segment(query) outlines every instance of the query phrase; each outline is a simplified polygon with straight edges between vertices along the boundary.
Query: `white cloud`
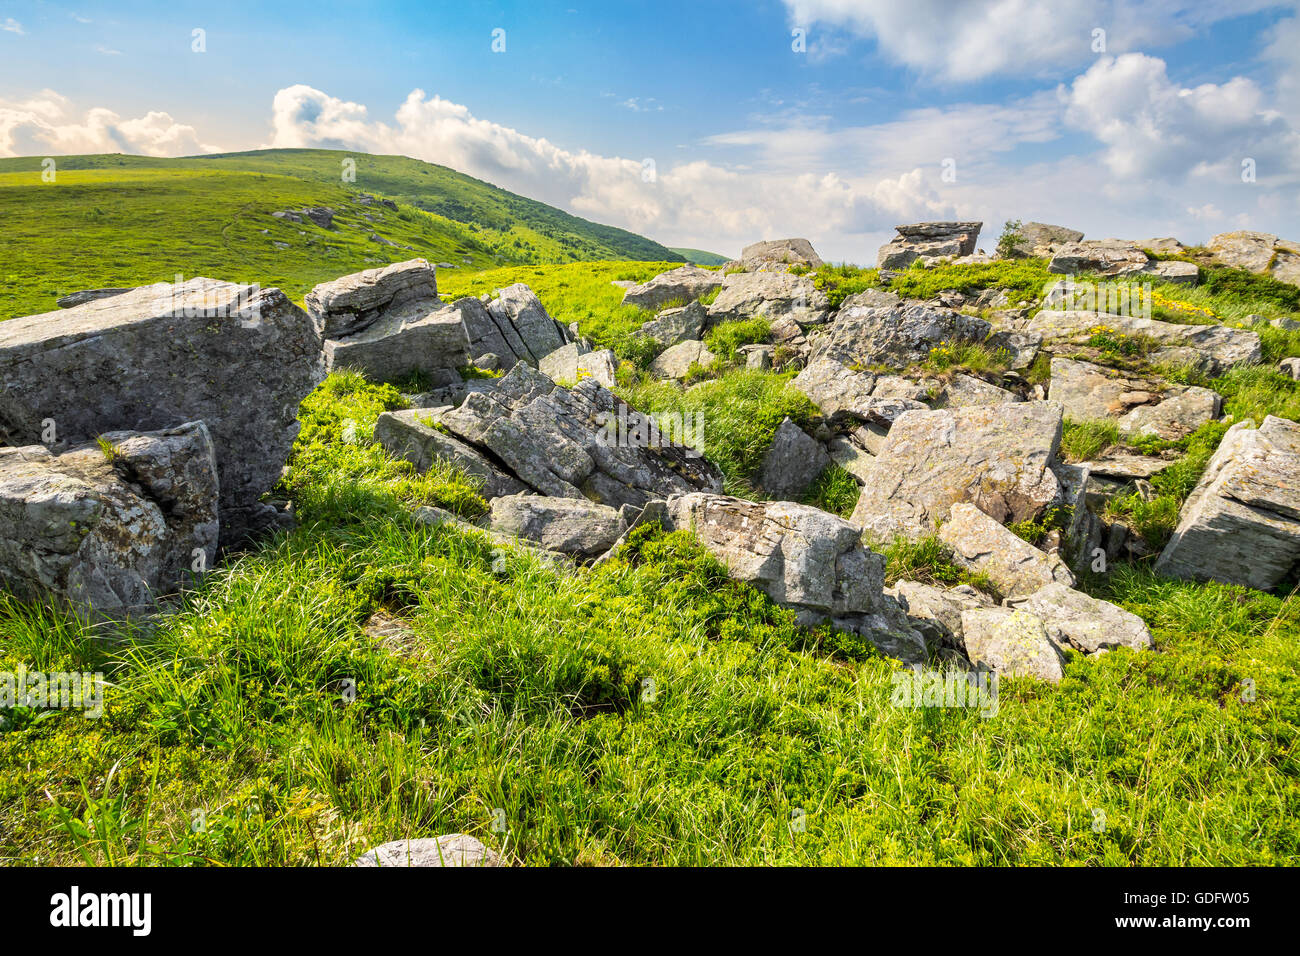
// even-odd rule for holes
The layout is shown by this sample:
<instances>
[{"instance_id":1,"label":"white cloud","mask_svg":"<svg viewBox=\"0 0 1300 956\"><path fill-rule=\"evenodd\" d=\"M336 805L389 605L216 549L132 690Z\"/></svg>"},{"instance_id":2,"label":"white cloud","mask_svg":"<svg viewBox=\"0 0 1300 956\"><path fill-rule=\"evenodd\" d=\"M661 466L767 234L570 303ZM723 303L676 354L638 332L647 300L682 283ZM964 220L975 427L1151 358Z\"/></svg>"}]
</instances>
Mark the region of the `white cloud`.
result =
<instances>
[{"instance_id":1,"label":"white cloud","mask_svg":"<svg viewBox=\"0 0 1300 956\"><path fill-rule=\"evenodd\" d=\"M7 17L0 25L0 31L14 33L20 35L25 35L25 31L20 23L12 17Z\"/></svg>"},{"instance_id":2,"label":"white cloud","mask_svg":"<svg viewBox=\"0 0 1300 956\"><path fill-rule=\"evenodd\" d=\"M894 222L951 211L929 181L938 177L915 168L847 177L822 163L818 169L775 161L760 169L725 166L698 159L674 164L665 157L656 157L653 181L646 181L643 159L598 155L584 150L574 151L472 115L468 108L415 89L400 106L392 123L371 119L365 106L339 99L302 84L279 91L274 99L272 147L322 147L402 154L441 164L582 216L647 234L667 244L688 244L734 252L754 239L793 235L836 236L836 245L857 255L870 255Z\"/></svg>"},{"instance_id":3,"label":"white cloud","mask_svg":"<svg viewBox=\"0 0 1300 956\"><path fill-rule=\"evenodd\" d=\"M1067 99L1067 122L1092 134L1105 145L1104 160L1113 175L1123 180L1162 179L1181 182L1187 177L1239 182L1242 161L1254 160L1260 182L1294 181L1300 166L1300 136L1266 100L1265 94L1252 80L1239 76L1220 84L1204 84L1191 88L1180 87L1168 78L1164 61L1141 54L1102 58L1061 93Z\"/></svg>"},{"instance_id":4,"label":"white cloud","mask_svg":"<svg viewBox=\"0 0 1300 956\"><path fill-rule=\"evenodd\" d=\"M202 144L194 127L178 123L167 112L151 111L140 117L125 120L108 108L91 108L78 118L67 98L51 90L45 90L24 101L0 100L0 156L35 155L57 155L118 152L156 156L180 156L215 151L216 147Z\"/></svg>"},{"instance_id":5,"label":"white cloud","mask_svg":"<svg viewBox=\"0 0 1300 956\"><path fill-rule=\"evenodd\" d=\"M1072 0L1068 3L1044 3L1039 0L912 0L906 4L890 0L784 0L792 24L814 30L809 42L818 42L816 30L841 30L858 37L874 39L884 56L938 81L967 82L998 74L1053 74L1076 67L1096 56L1093 30L1105 30L1106 52L1117 53L1184 40L1200 27L1222 19L1278 5L1277 0L1227 0L1209 5L1198 0Z\"/></svg>"}]
</instances>

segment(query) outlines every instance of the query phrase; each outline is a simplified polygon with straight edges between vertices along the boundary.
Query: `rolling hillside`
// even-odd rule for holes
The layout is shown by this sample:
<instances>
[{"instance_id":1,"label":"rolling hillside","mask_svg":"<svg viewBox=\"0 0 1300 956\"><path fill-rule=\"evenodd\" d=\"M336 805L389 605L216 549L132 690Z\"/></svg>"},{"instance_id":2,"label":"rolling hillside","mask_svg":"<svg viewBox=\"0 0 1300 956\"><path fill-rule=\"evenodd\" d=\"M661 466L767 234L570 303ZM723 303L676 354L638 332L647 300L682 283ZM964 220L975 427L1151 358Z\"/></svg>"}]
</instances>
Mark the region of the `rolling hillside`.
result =
<instances>
[{"instance_id":1,"label":"rolling hillside","mask_svg":"<svg viewBox=\"0 0 1300 956\"><path fill-rule=\"evenodd\" d=\"M319 150L274 150L182 159L161 159L114 154L59 157L55 182L43 182L39 158L0 159L0 239L6 254L0 269L0 319L53 309L58 296L86 288L136 285L196 274L282 287L297 300L316 283L364 268L419 256L469 271L498 265L591 260L683 261L683 257L649 239L615 228L592 223L443 167L405 158ZM326 229L302 216L300 223L272 214L324 206L335 214ZM356 159L356 182L341 182L341 161ZM396 209L363 199L367 195L395 201Z\"/></svg>"}]
</instances>

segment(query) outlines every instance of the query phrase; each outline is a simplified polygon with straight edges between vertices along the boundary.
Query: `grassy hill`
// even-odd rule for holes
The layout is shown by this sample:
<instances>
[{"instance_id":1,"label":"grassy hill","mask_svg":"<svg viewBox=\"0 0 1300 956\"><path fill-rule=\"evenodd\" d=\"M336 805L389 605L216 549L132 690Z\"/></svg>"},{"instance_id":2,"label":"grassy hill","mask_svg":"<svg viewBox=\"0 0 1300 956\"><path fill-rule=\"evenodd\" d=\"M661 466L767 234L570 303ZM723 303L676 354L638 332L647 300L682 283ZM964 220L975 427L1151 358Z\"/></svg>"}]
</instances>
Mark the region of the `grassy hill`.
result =
<instances>
[{"instance_id":1,"label":"grassy hill","mask_svg":"<svg viewBox=\"0 0 1300 956\"><path fill-rule=\"evenodd\" d=\"M280 287L297 300L316 283L365 268L420 256L473 271L494 265L603 259L684 261L668 248L623 230L592 223L442 167L405 158L318 150L274 150L183 159L161 159L113 154L59 157L55 183L42 182L39 158L0 159L0 236L6 253L0 268L0 319L53 309L58 296L84 288L136 285L198 274ZM273 212L325 205L337 214L331 229L274 218ZM397 210L357 201L362 193L396 200ZM341 161L350 157L356 161L356 182L341 182Z\"/></svg>"},{"instance_id":2,"label":"grassy hill","mask_svg":"<svg viewBox=\"0 0 1300 956\"><path fill-rule=\"evenodd\" d=\"M674 248L670 250L679 255L691 263L702 266L719 266L729 261L727 256L701 250L688 248Z\"/></svg>"}]
</instances>

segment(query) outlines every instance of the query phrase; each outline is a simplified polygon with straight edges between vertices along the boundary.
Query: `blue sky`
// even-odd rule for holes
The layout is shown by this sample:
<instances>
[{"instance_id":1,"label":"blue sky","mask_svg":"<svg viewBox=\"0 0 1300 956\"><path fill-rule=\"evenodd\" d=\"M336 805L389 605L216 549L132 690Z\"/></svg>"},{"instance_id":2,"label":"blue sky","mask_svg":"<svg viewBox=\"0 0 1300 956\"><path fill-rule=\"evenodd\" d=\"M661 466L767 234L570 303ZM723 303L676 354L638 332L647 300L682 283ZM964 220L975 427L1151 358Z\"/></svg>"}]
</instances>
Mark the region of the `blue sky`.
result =
<instances>
[{"instance_id":1,"label":"blue sky","mask_svg":"<svg viewBox=\"0 0 1300 956\"><path fill-rule=\"evenodd\" d=\"M1027 0L768 0L752 3L273 3L62 3L0 1L0 156L109 151L178 155L269 146L326 146L405 154L448 165L596 220L631 228L665 242L733 253L756 239L806 234L828 258L868 262L898 222L951 217L986 220L982 246L991 247L1005 218L1059 222L1097 237L1171 235L1195 242L1229 229L1254 228L1300 239L1300 33L1295 3L1085 0L1045 5ZM504 52L491 48L497 29L504 30ZM194 51L194 30L203 30L204 51Z\"/></svg>"}]
</instances>

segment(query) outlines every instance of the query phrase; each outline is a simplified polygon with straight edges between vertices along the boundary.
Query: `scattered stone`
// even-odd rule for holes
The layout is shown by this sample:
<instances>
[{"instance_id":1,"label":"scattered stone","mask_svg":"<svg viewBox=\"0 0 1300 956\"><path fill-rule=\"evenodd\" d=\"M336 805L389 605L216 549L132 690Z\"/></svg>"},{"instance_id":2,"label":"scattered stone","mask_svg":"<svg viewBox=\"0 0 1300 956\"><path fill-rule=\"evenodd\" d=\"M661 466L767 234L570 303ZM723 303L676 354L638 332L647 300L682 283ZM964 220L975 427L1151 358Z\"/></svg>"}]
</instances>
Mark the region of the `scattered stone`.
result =
<instances>
[{"instance_id":1,"label":"scattered stone","mask_svg":"<svg viewBox=\"0 0 1300 956\"><path fill-rule=\"evenodd\" d=\"M813 358L830 358L850 366L872 367L881 365L902 370L925 361L933 348L962 341L986 341L993 330L987 321L947 309L921 305L904 307L878 308L853 308L842 310L828 328L828 334L819 339L813 349Z\"/></svg>"},{"instance_id":2,"label":"scattered stone","mask_svg":"<svg viewBox=\"0 0 1300 956\"><path fill-rule=\"evenodd\" d=\"M353 865L359 867L496 867L505 865L497 853L483 845L478 839L462 834L451 834L438 837L396 841L380 845L358 858Z\"/></svg>"},{"instance_id":3,"label":"scattered stone","mask_svg":"<svg viewBox=\"0 0 1300 956\"><path fill-rule=\"evenodd\" d=\"M526 490L526 486L497 466L487 457L453 436L437 430L434 418L428 410L416 408L381 414L374 428L374 437L391 456L409 461L420 474L427 472L434 462L441 461L454 465L482 483L482 494L486 498L518 494Z\"/></svg>"},{"instance_id":4,"label":"scattered stone","mask_svg":"<svg viewBox=\"0 0 1300 956\"><path fill-rule=\"evenodd\" d=\"M1133 244L1140 248L1149 252L1164 255L1178 255L1186 252L1186 247L1177 239L1170 237L1163 238L1153 238L1134 240Z\"/></svg>"},{"instance_id":5,"label":"scattered stone","mask_svg":"<svg viewBox=\"0 0 1300 956\"><path fill-rule=\"evenodd\" d=\"M1137 407L1120 418L1118 426L1121 435L1127 438L1154 437L1169 441L1178 440L1194 432L1202 425L1220 418L1222 397L1212 390L1196 386L1173 386L1166 391L1162 401Z\"/></svg>"},{"instance_id":6,"label":"scattered stone","mask_svg":"<svg viewBox=\"0 0 1300 956\"><path fill-rule=\"evenodd\" d=\"M649 337L662 346L666 348L686 340L699 340L703 334L708 316L707 309L696 300L687 306L665 310L657 315L655 319L643 324L640 329L640 334Z\"/></svg>"},{"instance_id":7,"label":"scattered stone","mask_svg":"<svg viewBox=\"0 0 1300 956\"><path fill-rule=\"evenodd\" d=\"M1025 402L929 411L908 411L898 418L883 441L851 520L878 540L888 541L898 534L914 539L934 532L936 525L947 520L954 503L969 502L1001 524L1037 519L1059 499L1061 485L1052 469L1061 437L1062 405L1051 402Z\"/></svg>"},{"instance_id":8,"label":"scattered stone","mask_svg":"<svg viewBox=\"0 0 1300 956\"><path fill-rule=\"evenodd\" d=\"M1294 380L1300 380L1300 358L1293 357L1283 359L1279 364L1279 368L1282 373L1287 375Z\"/></svg>"},{"instance_id":9,"label":"scattered stone","mask_svg":"<svg viewBox=\"0 0 1300 956\"><path fill-rule=\"evenodd\" d=\"M539 365L539 370L556 382L574 383L590 376L608 388L615 384L616 355L610 350L592 351L579 342L571 342L542 359Z\"/></svg>"},{"instance_id":10,"label":"scattered stone","mask_svg":"<svg viewBox=\"0 0 1300 956\"><path fill-rule=\"evenodd\" d=\"M787 501L800 499L830 462L830 458L822 444L808 435L787 416L778 428L762 466L758 483L760 490L772 498Z\"/></svg>"},{"instance_id":11,"label":"scattered stone","mask_svg":"<svg viewBox=\"0 0 1300 956\"><path fill-rule=\"evenodd\" d=\"M783 272L749 272L727 275L723 278L721 292L708 309L709 321L713 324L730 319L765 317L773 321L787 317L802 326L823 323L830 313L829 301L823 291L817 289L811 276L798 276Z\"/></svg>"},{"instance_id":12,"label":"scattered stone","mask_svg":"<svg viewBox=\"0 0 1300 956\"><path fill-rule=\"evenodd\" d=\"M1022 397L1013 392L964 373L958 373L945 383L934 402L935 408L953 408L1000 404L1023 401Z\"/></svg>"},{"instance_id":13,"label":"scattered stone","mask_svg":"<svg viewBox=\"0 0 1300 956\"><path fill-rule=\"evenodd\" d=\"M815 626L830 617L837 626L860 633L877 643L885 652L906 659L922 659L926 651L924 638L909 626L900 607L883 595L884 559L862 545L859 531L843 520L815 508L788 502L755 502L714 494L692 494L669 499L667 523L670 530L692 530L706 549L725 564L733 577L753 584L779 604L796 611L799 623Z\"/></svg>"},{"instance_id":14,"label":"scattered stone","mask_svg":"<svg viewBox=\"0 0 1300 956\"><path fill-rule=\"evenodd\" d=\"M1062 648L1070 648L1089 654L1119 647L1127 647L1137 650L1150 649L1153 645L1152 635L1141 618L1113 604L1087 595L1062 582L1052 582L1031 594L1010 598L1005 602L1008 607L1033 614L1044 622L1050 639Z\"/></svg>"},{"instance_id":15,"label":"scattered stone","mask_svg":"<svg viewBox=\"0 0 1300 956\"><path fill-rule=\"evenodd\" d=\"M849 472L861 484L865 482L873 456L868 452L861 448L853 441L843 438L835 437L830 440L827 446L831 460L837 465Z\"/></svg>"},{"instance_id":16,"label":"scattered stone","mask_svg":"<svg viewBox=\"0 0 1300 956\"><path fill-rule=\"evenodd\" d=\"M1169 576L1202 581L1213 580L1270 591L1284 581L1300 557L1300 424L1269 415L1257 430L1248 420L1230 427L1196 487L1183 506L1178 526L1156 563L1156 571Z\"/></svg>"},{"instance_id":17,"label":"scattered stone","mask_svg":"<svg viewBox=\"0 0 1300 956\"><path fill-rule=\"evenodd\" d=\"M1028 222L1019 228L1019 239L1014 243L1012 253L1014 257L1027 257L1050 258L1058 248L1068 244L1076 243L1083 239L1085 233L1065 227L1034 222Z\"/></svg>"},{"instance_id":18,"label":"scattered stone","mask_svg":"<svg viewBox=\"0 0 1300 956\"><path fill-rule=\"evenodd\" d=\"M1017 597L1032 593L1055 581L1072 588L1076 582L1073 574L1058 556L1042 552L972 505L957 502L952 506L949 520L940 528L939 537L952 548L954 560L958 565L973 572L986 575L1004 598Z\"/></svg>"},{"instance_id":19,"label":"scattered stone","mask_svg":"<svg viewBox=\"0 0 1300 956\"><path fill-rule=\"evenodd\" d=\"M706 368L714 362L716 357L699 340L687 340L670 347L658 356L652 363L650 369L651 374L660 378L680 379L685 378L692 367L696 365Z\"/></svg>"},{"instance_id":20,"label":"scattered stone","mask_svg":"<svg viewBox=\"0 0 1300 956\"><path fill-rule=\"evenodd\" d=\"M696 301L702 296L722 286L724 276L719 272L688 264L661 274L642 284L632 286L625 293L621 304L654 311L662 310L672 302L682 307Z\"/></svg>"},{"instance_id":21,"label":"scattered stone","mask_svg":"<svg viewBox=\"0 0 1300 956\"><path fill-rule=\"evenodd\" d=\"M323 379L321 328L280 291L196 278L176 285L161 283L67 309L0 322L0 443L22 446L42 442L68 447L116 430L147 431L174 427L178 422L205 421L213 442L219 472L221 545L233 545L276 519L276 511L259 500L277 483L299 428L297 405Z\"/></svg>"},{"instance_id":22,"label":"scattered stone","mask_svg":"<svg viewBox=\"0 0 1300 956\"><path fill-rule=\"evenodd\" d=\"M962 611L962 633L965 650L972 663L986 665L1001 676L1012 677L1028 676L1055 683L1063 679L1065 657L1052 640L1042 619L1028 612L1006 608L976 608Z\"/></svg>"},{"instance_id":23,"label":"scattered stone","mask_svg":"<svg viewBox=\"0 0 1300 956\"><path fill-rule=\"evenodd\" d=\"M742 250L741 263L748 270L752 271L780 269L787 269L791 266L802 266L814 271L825 264L808 240L803 238L762 241L747 246Z\"/></svg>"},{"instance_id":24,"label":"scattered stone","mask_svg":"<svg viewBox=\"0 0 1300 956\"><path fill-rule=\"evenodd\" d=\"M1282 239L1272 234L1248 231L1237 231L1214 236L1206 246L1220 264L1271 276L1276 279L1300 286L1300 243Z\"/></svg>"},{"instance_id":25,"label":"scattered stone","mask_svg":"<svg viewBox=\"0 0 1300 956\"><path fill-rule=\"evenodd\" d=\"M1048 272L1073 275L1088 272L1110 277L1128 276L1145 271L1150 261L1146 253L1132 242L1114 239L1103 239L1067 243L1056 250L1048 266Z\"/></svg>"},{"instance_id":26,"label":"scattered stone","mask_svg":"<svg viewBox=\"0 0 1300 956\"><path fill-rule=\"evenodd\" d=\"M534 495L516 494L495 498L491 504L491 527L498 533L516 536L548 550L587 560L596 558L607 551L625 531L625 523L616 509L583 499L545 497Z\"/></svg>"},{"instance_id":27,"label":"scattered stone","mask_svg":"<svg viewBox=\"0 0 1300 956\"><path fill-rule=\"evenodd\" d=\"M150 609L161 594L175 590L190 572L211 568L218 544L218 481L215 448L205 424L201 421L152 432L109 431L94 442L57 454L42 446L0 447L0 515L5 531L0 540L0 581L23 600L43 601L52 593L101 615L136 615Z\"/></svg>"},{"instance_id":28,"label":"scattered stone","mask_svg":"<svg viewBox=\"0 0 1300 956\"><path fill-rule=\"evenodd\" d=\"M833 428L852 428L862 423L871 422L884 425L892 424L904 411L927 408L921 401L897 396L890 388L894 383L879 378L872 373L855 371L832 359L819 358L810 363L790 384L816 404Z\"/></svg>"},{"instance_id":29,"label":"scattered stone","mask_svg":"<svg viewBox=\"0 0 1300 956\"><path fill-rule=\"evenodd\" d=\"M968 256L975 252L979 233L983 222L951 222L929 222L895 226L899 235L879 249L877 262L878 268L890 270L906 269L919 259L926 265L944 258L954 258Z\"/></svg>"},{"instance_id":30,"label":"scattered stone","mask_svg":"<svg viewBox=\"0 0 1300 956\"><path fill-rule=\"evenodd\" d=\"M630 408L594 379L583 379L571 388L560 388L539 372L521 363L487 390L471 392L458 408L442 413L438 422L457 438L473 446L509 474L542 495L588 499L617 508L627 504L642 508L649 500L697 491L721 491L722 473L695 450L681 443L694 428L681 435L664 434L654 420Z\"/></svg>"},{"instance_id":31,"label":"scattered stone","mask_svg":"<svg viewBox=\"0 0 1300 956\"><path fill-rule=\"evenodd\" d=\"M1142 271L1153 276L1158 279L1180 285L1196 285L1199 278L1199 268L1195 263L1178 260L1159 260L1150 262Z\"/></svg>"},{"instance_id":32,"label":"scattered stone","mask_svg":"<svg viewBox=\"0 0 1300 956\"><path fill-rule=\"evenodd\" d=\"M326 339L336 339L365 330L391 311L411 303L427 306L429 311L439 304L436 276L436 270L426 259L415 259L349 275L316 286L303 298L307 311L321 322Z\"/></svg>"},{"instance_id":33,"label":"scattered stone","mask_svg":"<svg viewBox=\"0 0 1300 956\"><path fill-rule=\"evenodd\" d=\"M1086 463L1092 475L1098 477L1116 479L1126 482L1141 478L1149 478L1170 466L1173 462L1165 459L1143 456L1118 453L1107 455Z\"/></svg>"},{"instance_id":34,"label":"scattered stone","mask_svg":"<svg viewBox=\"0 0 1300 956\"><path fill-rule=\"evenodd\" d=\"M497 297L487 304L488 310L500 329L513 326L527 353L518 355L519 360L535 365L543 358L570 341L569 330L549 316L539 300L526 284L518 283L498 291Z\"/></svg>"},{"instance_id":35,"label":"scattered stone","mask_svg":"<svg viewBox=\"0 0 1300 956\"><path fill-rule=\"evenodd\" d=\"M1052 345L1085 343L1100 325L1122 335L1145 337L1164 347L1149 357L1156 362L1169 358L1200 357L1208 370L1219 372L1241 363L1255 364L1261 360L1262 352L1258 333L1219 325L1184 325L1137 317L1090 311L1058 311L1043 309L1020 330L1041 335L1044 342Z\"/></svg>"}]
</instances>

